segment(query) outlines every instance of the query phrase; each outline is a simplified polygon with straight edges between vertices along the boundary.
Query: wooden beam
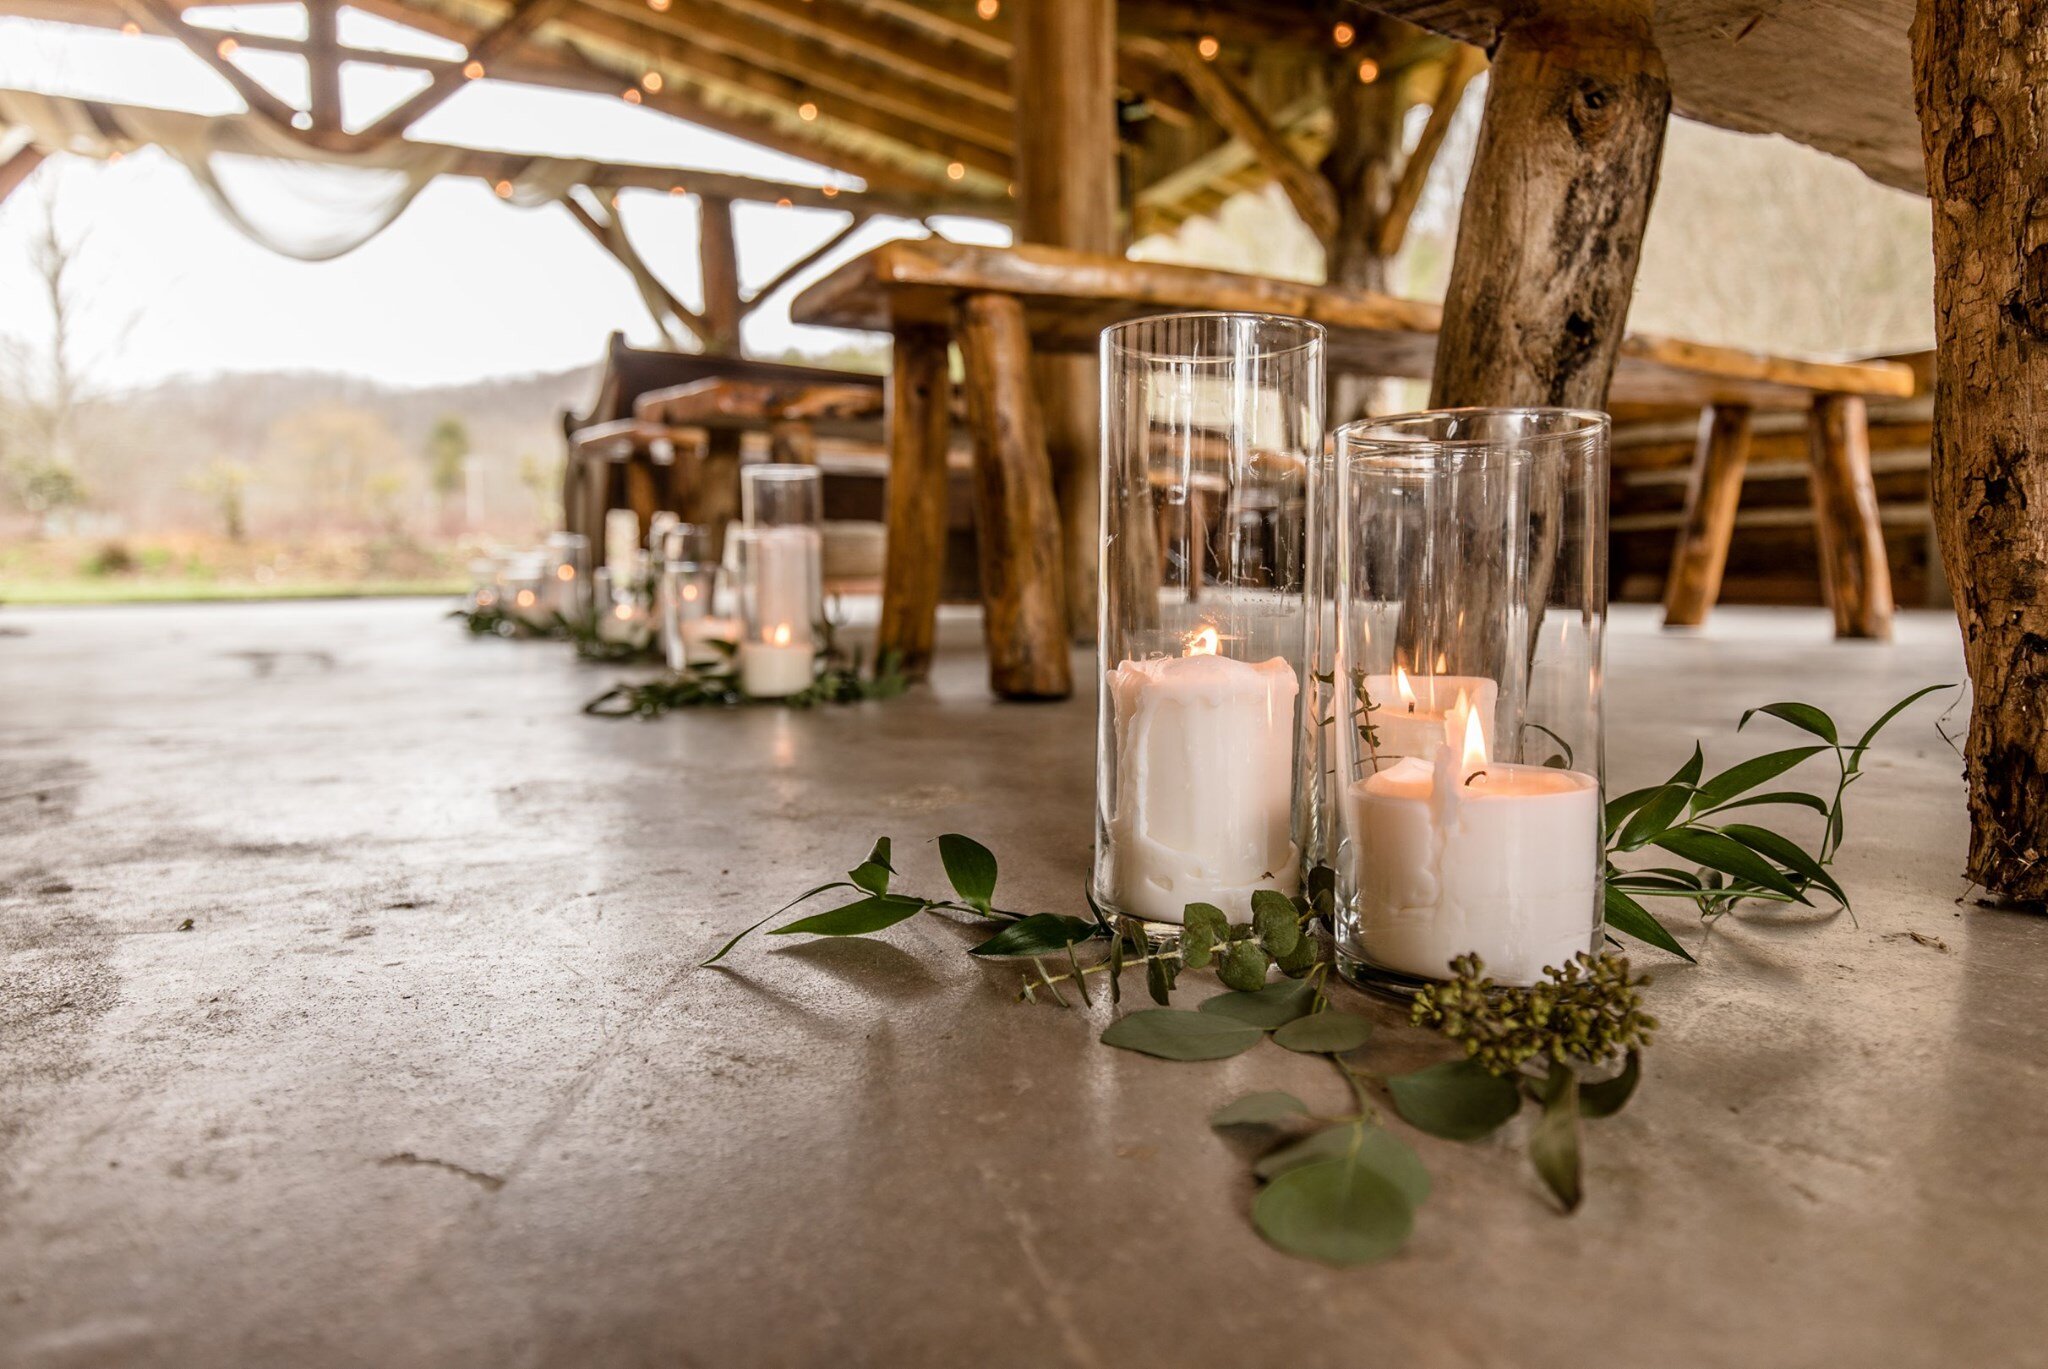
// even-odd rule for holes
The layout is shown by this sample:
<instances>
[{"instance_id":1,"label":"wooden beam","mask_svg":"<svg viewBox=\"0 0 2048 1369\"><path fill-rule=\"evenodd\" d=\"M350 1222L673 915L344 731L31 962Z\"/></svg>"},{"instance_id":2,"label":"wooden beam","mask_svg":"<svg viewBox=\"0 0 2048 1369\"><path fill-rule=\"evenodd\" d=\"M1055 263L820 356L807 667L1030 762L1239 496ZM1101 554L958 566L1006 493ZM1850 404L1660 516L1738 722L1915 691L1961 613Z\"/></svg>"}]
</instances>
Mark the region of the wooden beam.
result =
<instances>
[{"instance_id":1,"label":"wooden beam","mask_svg":"<svg viewBox=\"0 0 2048 1369\"><path fill-rule=\"evenodd\" d=\"M1995 897L2040 906L2048 903L2048 583L2048 408L2039 398L2048 392L2048 217L2041 188L2048 183L2048 109L2041 100L2038 75L2048 64L2048 31L2023 19L2013 3L1954 5L1921 0L1911 34L1933 222L1937 384L1932 457L1932 494L1942 557L1959 615L1973 701L1964 758L1971 826L1968 877Z\"/></svg>"},{"instance_id":2,"label":"wooden beam","mask_svg":"<svg viewBox=\"0 0 2048 1369\"><path fill-rule=\"evenodd\" d=\"M737 355L740 351L740 325L743 314L731 202L717 197L699 195L699 250L704 320L706 325L705 350L713 353Z\"/></svg>"},{"instance_id":3,"label":"wooden beam","mask_svg":"<svg viewBox=\"0 0 2048 1369\"><path fill-rule=\"evenodd\" d=\"M220 51L220 46L230 35L195 28L184 21L178 10L165 0L123 0L123 4L138 21L145 19L177 40L228 82L249 109L289 134L299 137L300 131L293 126L295 110L267 88L243 71Z\"/></svg>"},{"instance_id":4,"label":"wooden beam","mask_svg":"<svg viewBox=\"0 0 2048 1369\"><path fill-rule=\"evenodd\" d=\"M18 149L4 163L0 163L0 203L4 203L9 196L24 183L45 158L44 151L32 143Z\"/></svg>"},{"instance_id":5,"label":"wooden beam","mask_svg":"<svg viewBox=\"0 0 2048 1369\"><path fill-rule=\"evenodd\" d=\"M404 100L362 131L361 138L372 143L397 137L421 117L442 103L469 78L467 72L472 65L480 65L486 74L494 58L515 48L567 7L567 0L514 0L509 13L499 23L469 43L464 63L436 74L425 87Z\"/></svg>"},{"instance_id":6,"label":"wooden beam","mask_svg":"<svg viewBox=\"0 0 2048 1369\"><path fill-rule=\"evenodd\" d=\"M1118 143L1114 99L1114 48L1116 0L1045 0L1024 5L1016 20L1017 178L1020 231L1025 240L1096 253L1118 253ZM1043 435L1056 495L1064 560L1062 597L1075 640L1093 640L1096 624L1100 546L1099 381L1095 365L1076 358L1048 358L1035 368Z\"/></svg>"},{"instance_id":7,"label":"wooden beam","mask_svg":"<svg viewBox=\"0 0 2048 1369\"><path fill-rule=\"evenodd\" d=\"M798 36L822 43L916 83L984 105L1006 116L1014 106L1006 63L976 46L936 36L926 29L867 14L834 0L716 0L720 6Z\"/></svg>"},{"instance_id":8,"label":"wooden beam","mask_svg":"<svg viewBox=\"0 0 2048 1369\"><path fill-rule=\"evenodd\" d=\"M1379 228L1377 248L1380 255L1388 259L1398 254L1431 169L1452 124L1466 88L1487 66L1485 54L1476 48L1459 44L1445 62L1442 81L1416 145L1407 157Z\"/></svg>"},{"instance_id":9,"label":"wooden beam","mask_svg":"<svg viewBox=\"0 0 2048 1369\"><path fill-rule=\"evenodd\" d=\"M1681 527L1676 538L1664 593L1665 627L1701 626L1718 599L1751 447L1753 411L1746 406L1714 405L1700 414L1696 453L1690 472Z\"/></svg>"},{"instance_id":10,"label":"wooden beam","mask_svg":"<svg viewBox=\"0 0 2048 1369\"><path fill-rule=\"evenodd\" d=\"M1815 400L1810 429L1813 513L1823 583L1834 618L1837 638L1889 639L1892 628L1893 597L1870 455L1865 402L1856 396L1822 395Z\"/></svg>"},{"instance_id":11,"label":"wooden beam","mask_svg":"<svg viewBox=\"0 0 2048 1369\"><path fill-rule=\"evenodd\" d=\"M1240 84L1215 61L1205 60L1192 44L1160 41L1141 48L1128 44L1170 66L1195 96L1206 112L1231 136L1251 148L1259 162L1272 171L1298 213L1320 241L1327 245L1335 235L1339 213L1335 195L1328 181L1296 154L1284 136L1256 105Z\"/></svg>"},{"instance_id":12,"label":"wooden beam","mask_svg":"<svg viewBox=\"0 0 2048 1369\"><path fill-rule=\"evenodd\" d=\"M866 215L855 212L847 223L816 246L787 265L743 302L740 313L743 318L805 271L842 244L867 221Z\"/></svg>"},{"instance_id":13,"label":"wooden beam","mask_svg":"<svg viewBox=\"0 0 2048 1369\"><path fill-rule=\"evenodd\" d=\"M308 34L303 53L307 68L309 85L309 112L315 129L331 133L342 132L341 61L337 27L338 0L305 0L304 7Z\"/></svg>"},{"instance_id":14,"label":"wooden beam","mask_svg":"<svg viewBox=\"0 0 2048 1369\"><path fill-rule=\"evenodd\" d=\"M613 211L601 219L573 196L565 195L560 201L583 228L635 278L636 289L643 283L655 293L657 301L666 312L683 325L702 343L709 341L710 331L704 316L688 308L640 262L636 268L635 256L625 239L623 226ZM654 320L666 335L669 331L658 316Z\"/></svg>"}]
</instances>

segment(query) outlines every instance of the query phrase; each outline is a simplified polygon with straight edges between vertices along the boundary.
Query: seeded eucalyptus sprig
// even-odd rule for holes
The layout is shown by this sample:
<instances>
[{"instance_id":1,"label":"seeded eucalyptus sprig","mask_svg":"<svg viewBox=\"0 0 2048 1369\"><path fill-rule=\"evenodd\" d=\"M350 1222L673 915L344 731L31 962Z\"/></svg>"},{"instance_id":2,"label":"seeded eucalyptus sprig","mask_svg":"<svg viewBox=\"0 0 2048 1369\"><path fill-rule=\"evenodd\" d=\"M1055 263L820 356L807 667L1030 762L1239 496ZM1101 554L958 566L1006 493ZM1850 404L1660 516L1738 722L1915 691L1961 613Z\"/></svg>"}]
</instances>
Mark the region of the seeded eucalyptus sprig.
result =
<instances>
[{"instance_id":1,"label":"seeded eucalyptus sprig","mask_svg":"<svg viewBox=\"0 0 2048 1369\"><path fill-rule=\"evenodd\" d=\"M1852 743L1844 742L1835 721L1821 709L1801 702L1776 702L1744 712L1738 731L1759 714L1778 719L1818 739L1818 743L1771 751L1706 778L1701 747L1665 783L1618 796L1606 805L1605 919L1609 932L1630 936L1691 961L1693 957L1644 905L1642 899L1687 899L1709 922L1744 900L1809 904L1816 889L1847 911L1850 900L1828 869L1841 849L1845 828L1845 794L1861 775L1864 756L1880 731L1909 706L1927 695L1953 686L1935 685L1916 690L1887 709ZM1740 810L1806 808L1824 819L1821 841L1812 849L1774 829L1734 818ZM1835 775L1816 792L1798 788L1762 789L1802 764L1824 754L1835 762ZM1616 862L1616 856L1652 849L1678 856L1686 865L1627 869Z\"/></svg>"}]
</instances>

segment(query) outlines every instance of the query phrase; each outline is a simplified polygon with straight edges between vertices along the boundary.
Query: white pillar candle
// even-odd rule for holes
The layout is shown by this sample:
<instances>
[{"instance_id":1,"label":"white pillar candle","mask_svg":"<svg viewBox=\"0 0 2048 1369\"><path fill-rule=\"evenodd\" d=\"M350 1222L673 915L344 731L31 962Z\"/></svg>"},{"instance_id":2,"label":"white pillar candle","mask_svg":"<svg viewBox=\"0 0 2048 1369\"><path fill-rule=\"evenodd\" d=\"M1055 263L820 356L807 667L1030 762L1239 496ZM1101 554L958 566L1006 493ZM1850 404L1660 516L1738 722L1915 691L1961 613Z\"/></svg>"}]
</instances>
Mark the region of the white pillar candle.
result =
<instances>
[{"instance_id":1,"label":"white pillar candle","mask_svg":"<svg viewBox=\"0 0 2048 1369\"><path fill-rule=\"evenodd\" d=\"M1251 892L1266 887L1292 894L1299 890L1299 854L1292 840L1291 806L1294 706L1299 686L1293 667L1278 656L1255 665L1215 654L1217 633L1205 628L1182 657L1121 662L1110 676L1117 763L1115 810L1109 819L1111 899L1122 913L1161 923L1180 924L1188 902L1214 903L1235 918L1246 917Z\"/></svg>"},{"instance_id":2,"label":"white pillar candle","mask_svg":"<svg viewBox=\"0 0 2048 1369\"><path fill-rule=\"evenodd\" d=\"M770 527L749 532L754 601L753 622L789 627L792 642L809 645L819 598L820 538L817 530L806 527Z\"/></svg>"},{"instance_id":3,"label":"white pillar candle","mask_svg":"<svg viewBox=\"0 0 2048 1369\"><path fill-rule=\"evenodd\" d=\"M1481 956L1488 974L1502 984L1536 983L1544 969L1591 948L1597 916L1600 816L1599 783L1590 775L1566 769L1490 762L1473 717L1469 721L1464 761L1449 745L1439 745L1432 760L1405 758L1349 787L1361 948L1372 963L1419 977L1446 979L1452 958L1470 952Z\"/></svg>"},{"instance_id":4,"label":"white pillar candle","mask_svg":"<svg viewBox=\"0 0 2048 1369\"><path fill-rule=\"evenodd\" d=\"M1453 675L1410 676L1398 665L1392 675L1365 675L1365 697L1371 702L1365 718L1373 733L1371 751L1379 757L1433 757L1439 745L1462 745L1465 714L1476 716L1489 753L1493 750L1498 683L1488 678Z\"/></svg>"},{"instance_id":5,"label":"white pillar candle","mask_svg":"<svg viewBox=\"0 0 2048 1369\"><path fill-rule=\"evenodd\" d=\"M798 640L791 624L783 623L770 630L763 640L742 641L739 646L740 687L745 693L756 698L782 698L810 687L814 677L814 651L807 637Z\"/></svg>"},{"instance_id":6,"label":"white pillar candle","mask_svg":"<svg viewBox=\"0 0 2048 1369\"><path fill-rule=\"evenodd\" d=\"M607 643L640 646L645 644L649 635L648 625L643 614L635 603L627 600L618 600L598 616L596 627L597 637Z\"/></svg>"}]
</instances>

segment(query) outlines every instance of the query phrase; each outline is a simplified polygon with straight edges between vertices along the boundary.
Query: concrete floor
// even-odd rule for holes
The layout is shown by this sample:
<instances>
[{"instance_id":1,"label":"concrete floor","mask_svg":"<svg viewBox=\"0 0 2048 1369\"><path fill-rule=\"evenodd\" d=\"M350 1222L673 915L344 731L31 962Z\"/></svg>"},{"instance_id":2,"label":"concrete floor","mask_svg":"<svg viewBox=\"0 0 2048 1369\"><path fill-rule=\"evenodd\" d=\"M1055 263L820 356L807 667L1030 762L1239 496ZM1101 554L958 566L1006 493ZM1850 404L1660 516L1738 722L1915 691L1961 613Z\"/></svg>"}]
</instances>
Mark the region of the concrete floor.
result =
<instances>
[{"instance_id":1,"label":"concrete floor","mask_svg":"<svg viewBox=\"0 0 2048 1369\"><path fill-rule=\"evenodd\" d=\"M1006 707L984 697L972 620L954 621L934 690L880 706L598 722L575 708L613 676L548 647L467 640L428 603L8 611L0 649L0 1357L5 1365L1154 1366L2014 1365L2047 1363L2048 922L1962 904L1959 764L1924 705L1883 742L1855 796L1842 874L1858 920L1728 919L1693 968L1663 964L1651 1003L1666 1025L1632 1109L1589 1130L1589 1202L1575 1219L1554 1216L1525 1165L1502 1145L1417 1141L1438 1182L1405 1255L1344 1273L1279 1257L1248 1229L1246 1160L1204 1126L1211 1108L1254 1087L1292 1088L1335 1109L1343 1092L1323 1066L1268 1046L1218 1065L1171 1065L1100 1048L1087 1015L1011 1003L1015 977L961 956L967 936L925 919L868 942L747 945L722 973L692 967L727 935L892 834L910 888L939 887L932 835L960 829L997 850L1011 906L1073 908L1089 856L1093 701ZM1642 612L1620 614L1611 650L1610 783L1622 789L1664 776L1700 734L1720 761L1775 740L1731 733L1742 706L1796 695L1860 722L1910 687L1960 675L1953 621L1909 615L1894 646L1833 646L1818 612L1722 611L1702 636L1661 636ZM1406 1029L1388 1029L1388 1062L1424 1058Z\"/></svg>"}]
</instances>

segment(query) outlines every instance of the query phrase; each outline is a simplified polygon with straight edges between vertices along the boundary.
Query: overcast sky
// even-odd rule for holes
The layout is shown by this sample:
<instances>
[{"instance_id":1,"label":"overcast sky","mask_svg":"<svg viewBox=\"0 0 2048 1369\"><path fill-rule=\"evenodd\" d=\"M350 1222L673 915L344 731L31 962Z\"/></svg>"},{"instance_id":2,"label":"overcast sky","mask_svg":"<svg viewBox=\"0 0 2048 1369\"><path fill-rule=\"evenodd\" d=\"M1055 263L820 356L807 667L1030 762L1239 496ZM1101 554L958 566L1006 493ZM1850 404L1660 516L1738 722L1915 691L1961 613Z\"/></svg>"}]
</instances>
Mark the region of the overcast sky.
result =
<instances>
[{"instance_id":1,"label":"overcast sky","mask_svg":"<svg viewBox=\"0 0 2048 1369\"><path fill-rule=\"evenodd\" d=\"M52 182L63 233L84 238L77 273L85 296L81 350L94 384L120 387L182 373L291 368L339 371L411 386L574 366L596 360L610 330L650 343L658 337L626 274L557 206L524 210L499 201L483 183L449 178L429 186L384 234L336 261L308 265L256 246L218 213L180 164L153 149L109 165L68 157L51 159L0 210L0 329L18 335L46 327L28 265L28 241ZM815 184L835 178L823 168L610 98L482 81L470 83L415 125L410 135L427 141L735 172ZM219 76L173 41L0 19L0 85L210 114L234 112L241 103ZM685 303L698 304L694 201L627 191L623 210L636 246ZM742 284L751 290L842 225L844 215L741 204L736 211ZM307 192L332 194L353 173L290 171L237 179L271 223L307 224ZM848 336L793 326L785 308L799 281L747 321L746 341L751 350L828 349ZM353 123L404 96L423 75L351 66L343 94ZM343 40L366 46L452 52L434 40L404 41L391 25L345 10ZM295 57L243 52L243 66L297 103L305 77ZM888 237L923 234L914 222L874 220L813 273ZM290 6L211 11L215 22L268 30ZM993 224L945 220L949 236L1004 242L1007 231Z\"/></svg>"}]
</instances>

